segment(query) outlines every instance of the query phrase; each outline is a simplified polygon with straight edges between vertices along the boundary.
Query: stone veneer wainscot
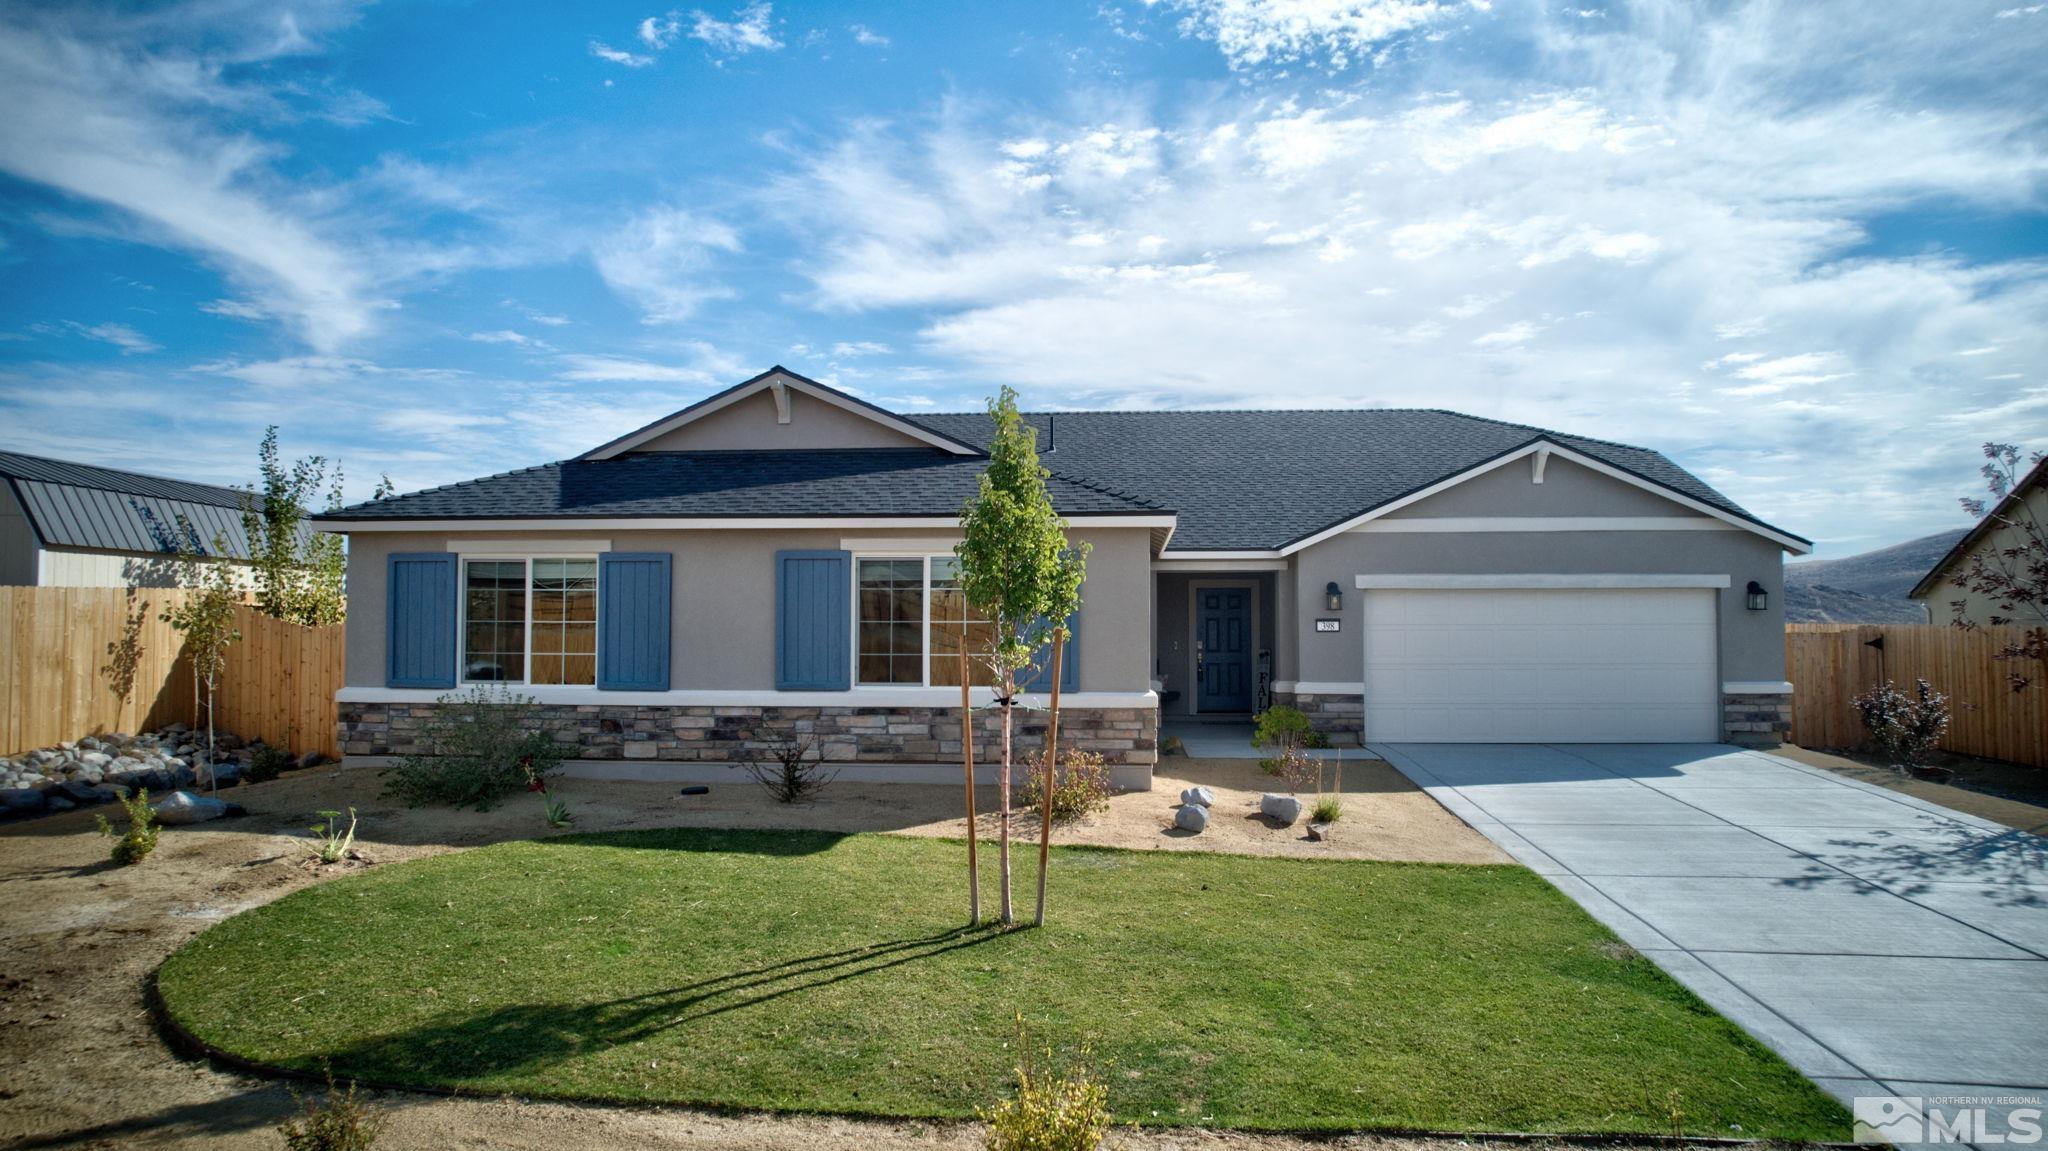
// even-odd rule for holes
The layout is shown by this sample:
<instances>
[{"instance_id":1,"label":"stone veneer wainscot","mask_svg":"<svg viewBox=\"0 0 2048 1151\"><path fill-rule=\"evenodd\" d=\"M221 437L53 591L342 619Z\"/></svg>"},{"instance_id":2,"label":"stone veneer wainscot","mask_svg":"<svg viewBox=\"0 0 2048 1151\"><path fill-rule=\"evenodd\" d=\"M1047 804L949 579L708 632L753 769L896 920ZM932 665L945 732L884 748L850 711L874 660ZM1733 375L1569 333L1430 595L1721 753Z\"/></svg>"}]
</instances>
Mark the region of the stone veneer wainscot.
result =
<instances>
[{"instance_id":1,"label":"stone veneer wainscot","mask_svg":"<svg viewBox=\"0 0 2048 1151\"><path fill-rule=\"evenodd\" d=\"M534 722L553 727L568 759L738 763L773 749L766 737L770 728L815 735L824 761L846 763L958 763L961 750L961 727L958 708L830 706L665 706L536 704ZM1060 745L1100 752L1108 765L1151 766L1157 760L1157 712L1150 708L1099 708L1066 706L1061 709ZM403 755L422 751L418 736L441 706L433 703L343 704L339 710L340 742L349 756ZM1015 717L1016 751L1027 755L1041 747L1048 712L1020 708ZM997 753L1001 717L994 709L976 710L976 762L989 764Z\"/></svg>"},{"instance_id":2,"label":"stone veneer wainscot","mask_svg":"<svg viewBox=\"0 0 2048 1151\"><path fill-rule=\"evenodd\" d=\"M1723 738L1726 742L1740 746L1764 748L1775 747L1789 740L1792 728L1792 696L1788 693L1723 693L1722 699Z\"/></svg>"}]
</instances>

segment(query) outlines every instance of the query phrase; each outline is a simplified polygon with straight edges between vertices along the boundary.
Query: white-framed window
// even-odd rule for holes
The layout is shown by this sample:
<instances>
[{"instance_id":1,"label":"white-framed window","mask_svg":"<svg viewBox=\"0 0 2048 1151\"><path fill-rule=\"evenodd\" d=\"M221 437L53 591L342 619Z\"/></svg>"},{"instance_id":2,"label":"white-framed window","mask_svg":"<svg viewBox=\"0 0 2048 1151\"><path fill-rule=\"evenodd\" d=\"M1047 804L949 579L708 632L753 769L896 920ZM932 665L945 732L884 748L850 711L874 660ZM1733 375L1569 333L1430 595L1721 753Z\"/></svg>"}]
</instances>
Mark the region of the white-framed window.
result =
<instances>
[{"instance_id":1,"label":"white-framed window","mask_svg":"<svg viewBox=\"0 0 2048 1151\"><path fill-rule=\"evenodd\" d=\"M857 686L959 686L959 652L965 644L972 657L987 649L993 625L971 610L959 587L956 557L949 555L869 555L854 558L854 680ZM969 681L976 686L992 686L993 676L983 659L969 658Z\"/></svg>"},{"instance_id":2,"label":"white-framed window","mask_svg":"<svg viewBox=\"0 0 2048 1151\"><path fill-rule=\"evenodd\" d=\"M462 560L462 681L556 686L595 686L597 630L597 557L587 556L465 556Z\"/></svg>"}]
</instances>

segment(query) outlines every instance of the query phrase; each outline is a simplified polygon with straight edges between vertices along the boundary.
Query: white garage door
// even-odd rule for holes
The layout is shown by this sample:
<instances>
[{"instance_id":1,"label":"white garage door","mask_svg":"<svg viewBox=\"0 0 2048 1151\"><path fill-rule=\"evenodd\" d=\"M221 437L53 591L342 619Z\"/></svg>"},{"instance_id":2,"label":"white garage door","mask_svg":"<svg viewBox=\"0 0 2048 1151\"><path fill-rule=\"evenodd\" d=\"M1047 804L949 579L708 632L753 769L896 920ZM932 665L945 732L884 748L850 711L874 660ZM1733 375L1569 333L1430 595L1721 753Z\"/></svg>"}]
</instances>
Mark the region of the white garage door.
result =
<instances>
[{"instance_id":1,"label":"white garage door","mask_svg":"<svg viewBox=\"0 0 2048 1151\"><path fill-rule=\"evenodd\" d=\"M1719 701L1714 592L1689 589L1550 589L1542 590L1369 590L1364 592L1365 736L1371 742L1694 742L1719 740Z\"/></svg>"}]
</instances>

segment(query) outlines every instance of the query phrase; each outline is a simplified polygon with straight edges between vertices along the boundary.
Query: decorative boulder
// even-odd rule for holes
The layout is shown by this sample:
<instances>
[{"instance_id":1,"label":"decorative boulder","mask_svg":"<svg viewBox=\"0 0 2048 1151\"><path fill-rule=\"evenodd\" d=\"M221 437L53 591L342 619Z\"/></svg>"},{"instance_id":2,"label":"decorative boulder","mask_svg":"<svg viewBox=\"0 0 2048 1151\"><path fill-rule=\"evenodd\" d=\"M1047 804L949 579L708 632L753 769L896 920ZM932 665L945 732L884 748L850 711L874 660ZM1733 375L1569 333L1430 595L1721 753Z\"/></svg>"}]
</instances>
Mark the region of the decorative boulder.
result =
<instances>
[{"instance_id":1,"label":"decorative boulder","mask_svg":"<svg viewBox=\"0 0 2048 1151\"><path fill-rule=\"evenodd\" d=\"M1302 802L1295 796L1277 793L1266 793L1261 796L1260 807L1261 813L1286 825L1291 825L1300 817L1302 810Z\"/></svg>"},{"instance_id":2,"label":"decorative boulder","mask_svg":"<svg viewBox=\"0 0 2048 1151\"><path fill-rule=\"evenodd\" d=\"M1195 805L1207 808L1214 806L1214 793L1209 787L1195 786L1184 789L1179 799L1183 805Z\"/></svg>"},{"instance_id":3,"label":"decorative boulder","mask_svg":"<svg viewBox=\"0 0 2048 1151\"><path fill-rule=\"evenodd\" d=\"M0 810L9 813L32 813L42 811L45 802L43 792L32 788L9 788L0 790Z\"/></svg>"},{"instance_id":4,"label":"decorative boulder","mask_svg":"<svg viewBox=\"0 0 2048 1151\"><path fill-rule=\"evenodd\" d=\"M1313 841L1327 841L1331 839L1332 824L1312 822L1307 825L1308 838Z\"/></svg>"},{"instance_id":5,"label":"decorative boulder","mask_svg":"<svg viewBox=\"0 0 2048 1151\"><path fill-rule=\"evenodd\" d=\"M230 805L224 801L208 797L198 796L182 790L173 792L162 800L152 805L160 823L173 826L199 823L223 817L228 814Z\"/></svg>"},{"instance_id":6,"label":"decorative boulder","mask_svg":"<svg viewBox=\"0 0 2048 1151\"><path fill-rule=\"evenodd\" d=\"M1185 804L1177 810L1175 817L1175 825L1178 829L1195 833L1203 832L1208 824L1210 817L1208 807L1196 804Z\"/></svg>"}]
</instances>

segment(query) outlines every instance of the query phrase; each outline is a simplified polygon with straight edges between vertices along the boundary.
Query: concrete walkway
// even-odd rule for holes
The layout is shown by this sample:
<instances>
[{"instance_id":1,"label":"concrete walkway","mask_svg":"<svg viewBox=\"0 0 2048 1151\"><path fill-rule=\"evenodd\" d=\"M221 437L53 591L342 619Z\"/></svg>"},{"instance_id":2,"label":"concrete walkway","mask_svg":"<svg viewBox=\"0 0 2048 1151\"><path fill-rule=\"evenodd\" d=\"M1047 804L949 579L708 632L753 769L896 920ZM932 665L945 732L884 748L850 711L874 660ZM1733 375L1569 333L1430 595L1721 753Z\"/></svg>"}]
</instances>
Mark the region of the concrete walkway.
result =
<instances>
[{"instance_id":1,"label":"concrete walkway","mask_svg":"<svg viewBox=\"0 0 2048 1151\"><path fill-rule=\"evenodd\" d=\"M1962 1097L1984 1101L1996 1133L2013 1103L1990 1104L1995 1097L2030 1096L2048 1105L2048 840L1774 756L1721 745L1373 745L1375 750L1453 812L1566 893L1632 945L1846 1103L1859 1096ZM1957 1108L1928 1098L1927 1105L1947 1115Z\"/></svg>"}]
</instances>

